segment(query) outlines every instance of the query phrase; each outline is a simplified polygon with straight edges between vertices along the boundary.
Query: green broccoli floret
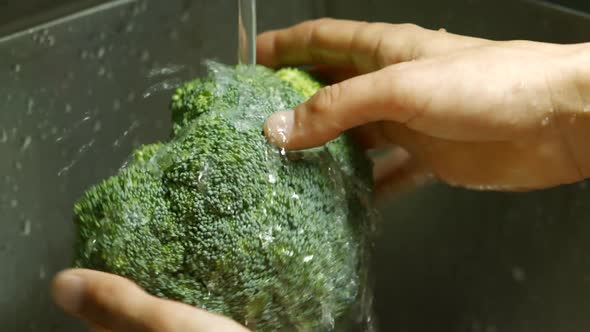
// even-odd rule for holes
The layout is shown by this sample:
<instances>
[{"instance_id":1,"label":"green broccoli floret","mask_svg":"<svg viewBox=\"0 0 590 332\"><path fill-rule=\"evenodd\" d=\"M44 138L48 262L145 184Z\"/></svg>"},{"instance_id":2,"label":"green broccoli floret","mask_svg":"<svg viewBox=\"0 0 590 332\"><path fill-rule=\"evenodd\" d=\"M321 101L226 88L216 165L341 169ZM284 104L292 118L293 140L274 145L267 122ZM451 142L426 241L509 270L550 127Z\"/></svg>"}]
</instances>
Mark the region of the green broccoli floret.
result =
<instances>
[{"instance_id":1,"label":"green broccoli floret","mask_svg":"<svg viewBox=\"0 0 590 332\"><path fill-rule=\"evenodd\" d=\"M75 266L97 269L129 278L156 296L180 301L228 316L256 331L282 331L287 330L330 331L334 323L357 306L363 292L366 246L365 233L371 208L364 199L371 182L370 162L345 136L313 150L286 153L271 146L261 132L264 120L273 112L293 107L307 98L321 86L303 72L293 69L275 71L262 67L242 66L232 67L210 62L210 75L183 85L173 96L171 106L173 121L172 136L168 142L146 145L134 152L130 161L118 174L89 189L75 205L75 220L79 236Z\"/></svg>"}]
</instances>

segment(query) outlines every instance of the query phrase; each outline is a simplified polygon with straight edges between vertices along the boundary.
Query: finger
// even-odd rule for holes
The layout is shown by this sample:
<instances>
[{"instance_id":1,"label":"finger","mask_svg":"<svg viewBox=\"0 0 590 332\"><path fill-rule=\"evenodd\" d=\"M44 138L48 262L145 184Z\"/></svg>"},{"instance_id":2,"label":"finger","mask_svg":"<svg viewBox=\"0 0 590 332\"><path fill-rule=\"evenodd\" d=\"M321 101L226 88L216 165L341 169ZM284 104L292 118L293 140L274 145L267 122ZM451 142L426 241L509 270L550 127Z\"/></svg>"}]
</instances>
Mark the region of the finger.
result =
<instances>
[{"instance_id":1,"label":"finger","mask_svg":"<svg viewBox=\"0 0 590 332\"><path fill-rule=\"evenodd\" d=\"M287 65L312 64L326 64L356 67L360 64L367 69L376 68L380 65L378 57L376 53L390 25L381 23L370 23L342 20L320 19L302 23L286 29L262 33L257 39L257 54L259 63L271 67L275 67Z\"/></svg>"},{"instance_id":2,"label":"finger","mask_svg":"<svg viewBox=\"0 0 590 332\"><path fill-rule=\"evenodd\" d=\"M403 149L399 148L395 148L389 152L374 159L375 194L379 200L384 200L392 195L396 195L404 193L426 184L436 179L425 165L414 158Z\"/></svg>"},{"instance_id":3,"label":"finger","mask_svg":"<svg viewBox=\"0 0 590 332\"><path fill-rule=\"evenodd\" d=\"M187 305L157 298L146 293L135 284L124 278L96 271L78 269L60 273L54 280L53 291L56 302L67 312L95 326L99 326L107 330L135 332L168 331L204 331L243 332L247 329L230 320Z\"/></svg>"},{"instance_id":4,"label":"finger","mask_svg":"<svg viewBox=\"0 0 590 332\"><path fill-rule=\"evenodd\" d=\"M265 126L265 134L273 144L291 150L304 149L322 145L335 138L343 132L359 126L383 120L394 121L403 123L412 118L415 107L411 104L417 101L404 96L412 92L407 89L413 85L402 82L403 86L397 82L404 79L395 76L395 72L387 68L374 73L362 75L322 89L306 102L297 106L294 110L279 112L272 115L267 119Z\"/></svg>"},{"instance_id":5,"label":"finger","mask_svg":"<svg viewBox=\"0 0 590 332\"><path fill-rule=\"evenodd\" d=\"M257 57L260 64L275 68L281 66L311 64L327 64L343 66L353 66L363 73L369 72L388 65L416 59L424 56L443 53L454 49L481 44L484 40L476 38L461 36L443 32L428 30L412 24L370 23L344 20L320 19L305 22L285 29L266 32L259 35L257 39Z\"/></svg>"}]
</instances>

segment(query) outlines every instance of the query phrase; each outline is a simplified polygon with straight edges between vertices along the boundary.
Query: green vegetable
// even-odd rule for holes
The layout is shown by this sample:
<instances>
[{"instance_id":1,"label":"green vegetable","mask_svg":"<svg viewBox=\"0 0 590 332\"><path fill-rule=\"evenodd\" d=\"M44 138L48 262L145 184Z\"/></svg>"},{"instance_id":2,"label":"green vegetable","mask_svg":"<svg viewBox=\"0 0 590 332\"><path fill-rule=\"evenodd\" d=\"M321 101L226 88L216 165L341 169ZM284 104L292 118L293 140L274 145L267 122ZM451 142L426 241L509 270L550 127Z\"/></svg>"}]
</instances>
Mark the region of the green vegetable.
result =
<instances>
[{"instance_id":1,"label":"green vegetable","mask_svg":"<svg viewBox=\"0 0 590 332\"><path fill-rule=\"evenodd\" d=\"M180 301L228 316L257 331L298 330L310 331L331 330L332 325L359 304L365 282L364 276L365 236L370 207L366 202L371 184L371 169L369 161L344 135L323 147L289 154L271 146L261 132L264 120L273 112L295 106L313 94L321 85L303 72L295 69L284 69L276 72L263 67L230 67L210 62L210 75L186 84L178 89L172 99L171 107L173 119L172 137L166 142L146 145L135 151L129 163L116 175L89 189L74 206L79 236L76 265L114 273L131 279L156 296Z\"/></svg>"}]
</instances>

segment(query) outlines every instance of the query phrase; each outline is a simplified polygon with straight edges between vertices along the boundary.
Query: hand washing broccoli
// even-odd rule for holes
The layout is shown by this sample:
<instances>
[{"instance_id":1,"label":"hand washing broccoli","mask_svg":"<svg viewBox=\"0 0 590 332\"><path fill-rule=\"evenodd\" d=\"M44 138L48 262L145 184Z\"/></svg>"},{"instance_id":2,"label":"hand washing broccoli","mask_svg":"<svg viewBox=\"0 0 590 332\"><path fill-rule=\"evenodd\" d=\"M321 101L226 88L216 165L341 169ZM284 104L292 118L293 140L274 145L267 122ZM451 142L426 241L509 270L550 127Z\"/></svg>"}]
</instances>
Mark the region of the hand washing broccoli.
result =
<instances>
[{"instance_id":1,"label":"hand washing broccoli","mask_svg":"<svg viewBox=\"0 0 590 332\"><path fill-rule=\"evenodd\" d=\"M368 161L344 135L321 148L287 153L271 146L261 132L264 120L273 112L290 108L310 97L321 85L304 73L294 69L283 69L276 72L263 67L231 66L210 63L210 75L185 84L176 91L171 104L173 127L169 141L142 146L134 152L127 165L116 175L89 189L75 205L75 221L79 234L75 266L101 270L129 278L156 296L180 301L228 316L256 331L330 331L335 323L358 308L366 285L365 274L366 236L371 206L366 200L371 183L371 169Z\"/></svg>"}]
</instances>

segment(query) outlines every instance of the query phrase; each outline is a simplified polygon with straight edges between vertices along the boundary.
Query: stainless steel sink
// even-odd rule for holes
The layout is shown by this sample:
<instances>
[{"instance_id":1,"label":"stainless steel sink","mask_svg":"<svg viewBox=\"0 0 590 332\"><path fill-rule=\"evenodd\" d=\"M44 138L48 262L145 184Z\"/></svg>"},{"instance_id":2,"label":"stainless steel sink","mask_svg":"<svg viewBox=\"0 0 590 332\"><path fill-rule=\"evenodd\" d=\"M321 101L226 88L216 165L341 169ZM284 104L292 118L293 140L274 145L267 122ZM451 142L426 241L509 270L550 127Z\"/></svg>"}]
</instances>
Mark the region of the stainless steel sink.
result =
<instances>
[{"instance_id":1,"label":"stainless steel sink","mask_svg":"<svg viewBox=\"0 0 590 332\"><path fill-rule=\"evenodd\" d=\"M169 115L166 110L172 84L202 73L201 60L211 58L234 63L236 54L235 1L155 1L90 1L58 12L51 20L33 21L22 32L0 35L0 226L0 331L78 331L83 327L63 315L50 301L48 287L52 274L70 264L72 252L72 204L85 188L117 170L134 146L168 136ZM590 191L586 182L549 190L522 194L479 193L436 184L391 200L382 206L383 219L375 254L377 312L381 331L494 332L576 332L590 329ZM432 28L496 39L529 39L556 42L588 41L589 16L532 1L430 0L373 0L283 1L259 0L259 29L275 28L322 16L393 22L411 22ZM154 75L154 69L172 65L179 70L172 75Z\"/></svg>"}]
</instances>

